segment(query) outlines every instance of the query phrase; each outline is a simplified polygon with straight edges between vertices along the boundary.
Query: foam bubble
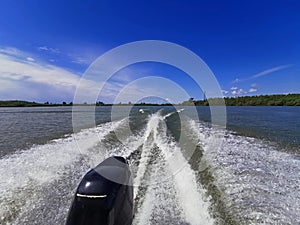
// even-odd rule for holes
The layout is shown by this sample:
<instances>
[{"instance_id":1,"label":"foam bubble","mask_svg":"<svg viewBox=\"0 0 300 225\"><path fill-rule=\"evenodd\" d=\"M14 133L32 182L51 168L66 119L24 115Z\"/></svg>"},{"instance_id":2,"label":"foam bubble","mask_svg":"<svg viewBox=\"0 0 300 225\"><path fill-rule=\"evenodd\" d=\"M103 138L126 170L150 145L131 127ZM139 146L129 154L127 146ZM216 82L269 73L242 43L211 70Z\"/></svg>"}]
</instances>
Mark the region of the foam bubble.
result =
<instances>
[{"instance_id":1,"label":"foam bubble","mask_svg":"<svg viewBox=\"0 0 300 225\"><path fill-rule=\"evenodd\" d=\"M188 223L193 225L202 224L213 224L214 221L209 214L209 202L205 200L205 191L200 184L197 184L194 173L187 161L183 156L181 150L173 139L167 136L166 125L163 117L156 113L150 117L147 126L146 133L147 141L152 141L149 145L142 150L148 152L144 154L143 164L140 170L142 171L138 176L138 180L144 179L143 175L151 166L159 169L155 170L152 170L151 182L148 182L144 201L138 212L137 216L138 224L149 224L150 218L158 217L158 223L167 218L171 214L173 218L171 221L172 224L179 224ZM155 150L155 146L159 149L156 151L155 159L161 159L155 162L155 164L149 165L149 159L153 153L153 147ZM174 193L172 197L169 196L170 193ZM158 201L157 196L161 196ZM158 208L163 210L154 210ZM162 215L157 215L158 212Z\"/></svg>"},{"instance_id":2,"label":"foam bubble","mask_svg":"<svg viewBox=\"0 0 300 225\"><path fill-rule=\"evenodd\" d=\"M198 134L199 141L204 150L204 157L213 169L215 179L215 183L223 193L227 208L239 219L241 223L254 224L264 223L269 224L300 224L300 218L299 212L300 204L300 196L299 192L300 182L300 161L295 159L293 155L287 153L274 143L263 141L255 138L240 136L228 130L226 135L222 137L218 135L223 132L215 127L213 128L204 123L196 123L191 120L190 125L192 130ZM211 140L223 137L223 145L216 151L210 151L209 147Z\"/></svg>"},{"instance_id":3,"label":"foam bubble","mask_svg":"<svg viewBox=\"0 0 300 225\"><path fill-rule=\"evenodd\" d=\"M66 173L65 168L73 164L84 157L89 157L89 151L111 131L120 125L123 121L118 121L99 125L95 128L85 129L80 132L67 137L53 140L46 144L34 146L30 149L16 153L0 159L0 171L1 175L0 186L0 217L4 221L17 216L11 214L21 213L22 210L28 210L34 206L35 198L37 198L37 190L42 186L58 179Z\"/></svg>"}]
</instances>

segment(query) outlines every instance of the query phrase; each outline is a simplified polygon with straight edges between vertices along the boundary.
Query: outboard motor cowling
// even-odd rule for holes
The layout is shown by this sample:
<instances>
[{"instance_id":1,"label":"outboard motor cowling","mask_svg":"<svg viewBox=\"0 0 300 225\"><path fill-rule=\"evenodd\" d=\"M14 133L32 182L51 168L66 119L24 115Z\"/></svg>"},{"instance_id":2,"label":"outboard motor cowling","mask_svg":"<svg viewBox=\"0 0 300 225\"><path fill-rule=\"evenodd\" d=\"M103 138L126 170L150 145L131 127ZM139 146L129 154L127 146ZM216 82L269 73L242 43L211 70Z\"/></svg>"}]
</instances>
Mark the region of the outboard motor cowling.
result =
<instances>
[{"instance_id":1,"label":"outboard motor cowling","mask_svg":"<svg viewBox=\"0 0 300 225\"><path fill-rule=\"evenodd\" d=\"M77 189L74 200L70 209L66 224L67 225L131 225L133 218L133 190L130 169L124 158L120 157L110 157L91 170L84 176Z\"/></svg>"}]
</instances>

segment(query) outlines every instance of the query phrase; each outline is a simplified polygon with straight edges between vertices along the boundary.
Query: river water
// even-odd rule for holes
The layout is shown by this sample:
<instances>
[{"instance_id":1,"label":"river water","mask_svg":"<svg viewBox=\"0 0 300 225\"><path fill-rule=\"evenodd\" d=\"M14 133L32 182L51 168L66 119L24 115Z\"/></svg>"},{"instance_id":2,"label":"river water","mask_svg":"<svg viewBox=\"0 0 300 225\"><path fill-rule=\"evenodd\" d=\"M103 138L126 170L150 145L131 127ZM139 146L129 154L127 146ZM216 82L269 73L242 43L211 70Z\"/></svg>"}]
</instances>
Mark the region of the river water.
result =
<instances>
[{"instance_id":1,"label":"river water","mask_svg":"<svg viewBox=\"0 0 300 225\"><path fill-rule=\"evenodd\" d=\"M91 106L77 108L76 112L80 119L79 128L74 133L72 123L72 107L10 108L0 108L0 224L64 224L76 187L85 173L110 155L121 155L127 159L132 171L134 183L135 209L134 225L159 224L300 224L300 118L300 107L227 107L227 129L210 123L210 107L196 107L200 120L193 118L189 107L179 110L172 107L143 107L145 113L138 112L141 107L130 108L130 115L126 115L124 106L117 108L118 116L112 122L111 115L111 107L97 107L95 112ZM95 114L95 125L84 120L87 116Z\"/></svg>"}]
</instances>

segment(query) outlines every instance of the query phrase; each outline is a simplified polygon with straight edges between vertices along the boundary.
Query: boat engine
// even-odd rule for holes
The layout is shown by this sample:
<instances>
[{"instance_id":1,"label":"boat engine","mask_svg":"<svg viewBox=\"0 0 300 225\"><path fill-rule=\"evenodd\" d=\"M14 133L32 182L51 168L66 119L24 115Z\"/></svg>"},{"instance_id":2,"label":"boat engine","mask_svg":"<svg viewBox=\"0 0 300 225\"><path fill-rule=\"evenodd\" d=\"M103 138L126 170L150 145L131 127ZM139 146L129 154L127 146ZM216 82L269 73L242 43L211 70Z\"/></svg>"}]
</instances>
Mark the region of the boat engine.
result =
<instances>
[{"instance_id":1,"label":"boat engine","mask_svg":"<svg viewBox=\"0 0 300 225\"><path fill-rule=\"evenodd\" d=\"M131 174L129 167L125 159L122 157L115 156L108 158L86 174L81 181L77 189L67 220L66 225L131 225L133 218L133 190Z\"/></svg>"}]
</instances>

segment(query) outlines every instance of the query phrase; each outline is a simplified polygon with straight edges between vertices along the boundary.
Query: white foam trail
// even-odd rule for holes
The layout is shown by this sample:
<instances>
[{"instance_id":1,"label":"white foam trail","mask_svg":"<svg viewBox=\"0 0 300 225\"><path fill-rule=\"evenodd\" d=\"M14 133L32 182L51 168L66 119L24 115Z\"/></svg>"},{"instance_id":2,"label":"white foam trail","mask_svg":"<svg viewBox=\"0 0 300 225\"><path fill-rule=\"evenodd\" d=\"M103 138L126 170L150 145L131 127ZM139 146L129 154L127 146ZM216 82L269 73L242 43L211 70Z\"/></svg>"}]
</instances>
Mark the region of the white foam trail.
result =
<instances>
[{"instance_id":1,"label":"white foam trail","mask_svg":"<svg viewBox=\"0 0 300 225\"><path fill-rule=\"evenodd\" d=\"M32 148L22 152L16 153L7 157L0 159L0 172L1 176L0 185L0 218L1 218L10 213L5 210L10 210L8 206L14 202L15 195L21 191L25 194L27 189L29 190L34 189L46 183L57 179L65 173L64 168L80 159L80 157L89 155L89 149L96 145L100 141L111 131L120 125L122 121L101 124L95 128L85 129L80 132L67 137L54 140L44 145L33 146ZM27 203L33 195L28 195L25 199Z\"/></svg>"},{"instance_id":2,"label":"white foam trail","mask_svg":"<svg viewBox=\"0 0 300 225\"><path fill-rule=\"evenodd\" d=\"M204 150L204 155L208 163L213 169L213 174L215 178L215 184L223 190L222 194L226 204L241 219L241 223L252 224L260 224L262 221L266 224L300 224L300 216L299 212L300 206L300 194L299 190L300 184L300 160L296 157L290 154L280 151L279 147L271 143L260 140L255 138L240 136L230 131L226 132L225 136L221 137L223 131L215 127L211 129L203 123L197 124L191 120L190 126L198 136L200 142ZM223 143L221 147L211 151L212 139L223 138Z\"/></svg>"},{"instance_id":3,"label":"white foam trail","mask_svg":"<svg viewBox=\"0 0 300 225\"><path fill-rule=\"evenodd\" d=\"M143 136L139 135L135 135L137 136L132 136L128 137L125 141L123 141L121 146L119 146L111 151L107 151L108 155L107 154L106 158L111 156L116 155L121 156L125 158L128 158L132 152L136 150L137 148L143 144Z\"/></svg>"},{"instance_id":4,"label":"white foam trail","mask_svg":"<svg viewBox=\"0 0 300 225\"><path fill-rule=\"evenodd\" d=\"M144 196L143 203L140 209L138 209L133 222L133 225L146 225L150 224L151 215L155 204L155 197L153 192L151 189L147 191ZM150 181L149 185L152 186L151 181ZM137 185L135 189L139 188L138 187Z\"/></svg>"},{"instance_id":5,"label":"white foam trail","mask_svg":"<svg viewBox=\"0 0 300 225\"><path fill-rule=\"evenodd\" d=\"M158 125L159 121L159 118L157 114L154 114L149 120L147 124L146 129L144 133L143 140L143 145L142 149L141 158L139 164L138 170L136 176L134 180L134 186L135 186L134 190L134 194L135 198L137 196L138 188L141 184L142 179L145 173L147 167L147 163L149 159L150 155L150 154L149 150L153 147L154 143L153 138L154 133L153 132L157 130ZM151 137L152 134L152 141L149 142L148 139L149 138Z\"/></svg>"},{"instance_id":6,"label":"white foam trail","mask_svg":"<svg viewBox=\"0 0 300 225\"><path fill-rule=\"evenodd\" d=\"M165 119L171 116L177 112L172 112L167 114L163 117Z\"/></svg>"},{"instance_id":7,"label":"white foam trail","mask_svg":"<svg viewBox=\"0 0 300 225\"><path fill-rule=\"evenodd\" d=\"M183 209L183 211L186 220L190 223L194 225L199 224L213 224L214 220L210 217L209 212L209 203L204 200L205 193L204 189L198 186L195 177L195 173L190 167L187 161L182 154L181 150L175 143L169 144L167 135L161 135L166 133L166 127L163 133L162 131L156 138L156 141L158 146L162 151L164 155L167 160L168 165L175 182L175 187L178 193L177 197L180 204Z\"/></svg>"},{"instance_id":8,"label":"white foam trail","mask_svg":"<svg viewBox=\"0 0 300 225\"><path fill-rule=\"evenodd\" d=\"M175 111L169 113L164 116L163 115L163 119L165 119L171 116L176 113L180 113L180 112L184 111L184 108L180 109L179 109Z\"/></svg>"},{"instance_id":9,"label":"white foam trail","mask_svg":"<svg viewBox=\"0 0 300 225\"><path fill-rule=\"evenodd\" d=\"M173 200L173 204L179 204L181 209L182 209L180 213L184 216L184 220L192 225L203 224L213 224L214 220L209 216L209 203L204 200L205 192L200 186L198 186L195 178L195 174L182 154L180 148L166 134L166 125L164 121L166 117L162 117L158 113L151 116L147 125L146 133L146 137L153 135L153 141L162 152L162 156L167 162L167 168L169 176L169 181L173 179L173 184L177 194L175 197L175 203ZM152 187L149 187L144 200L143 205L139 211L137 218L139 218L139 224L149 224L150 213L153 209L153 202L156 202ZM147 165L147 160L144 161L137 180L141 180L146 169ZM168 182L165 177L161 177L157 182L158 188L161 186L159 182ZM155 165L155 167L159 167L159 165ZM166 116L172 115L171 113ZM163 129L159 126L162 125Z\"/></svg>"},{"instance_id":10,"label":"white foam trail","mask_svg":"<svg viewBox=\"0 0 300 225\"><path fill-rule=\"evenodd\" d=\"M178 113L184 111L185 109L183 107L182 109L178 109L177 111Z\"/></svg>"},{"instance_id":11,"label":"white foam trail","mask_svg":"<svg viewBox=\"0 0 300 225\"><path fill-rule=\"evenodd\" d=\"M100 161L98 155L102 153L103 159L113 156L121 156L125 158L128 158L133 152L134 151L143 144L143 137L141 134L137 134L133 136L123 137L122 138L117 140L119 143L116 145L117 142L113 142L111 146L109 142L106 142L106 144L101 146L102 147L97 149L102 149L102 152L98 153L94 151L96 157L90 158L91 163L90 164L94 167L99 164ZM123 121L118 127L117 131L120 132L120 130L127 129L127 125L128 121L125 121L130 118L126 118L128 119L121 120ZM118 138L118 136L115 137Z\"/></svg>"}]
</instances>

